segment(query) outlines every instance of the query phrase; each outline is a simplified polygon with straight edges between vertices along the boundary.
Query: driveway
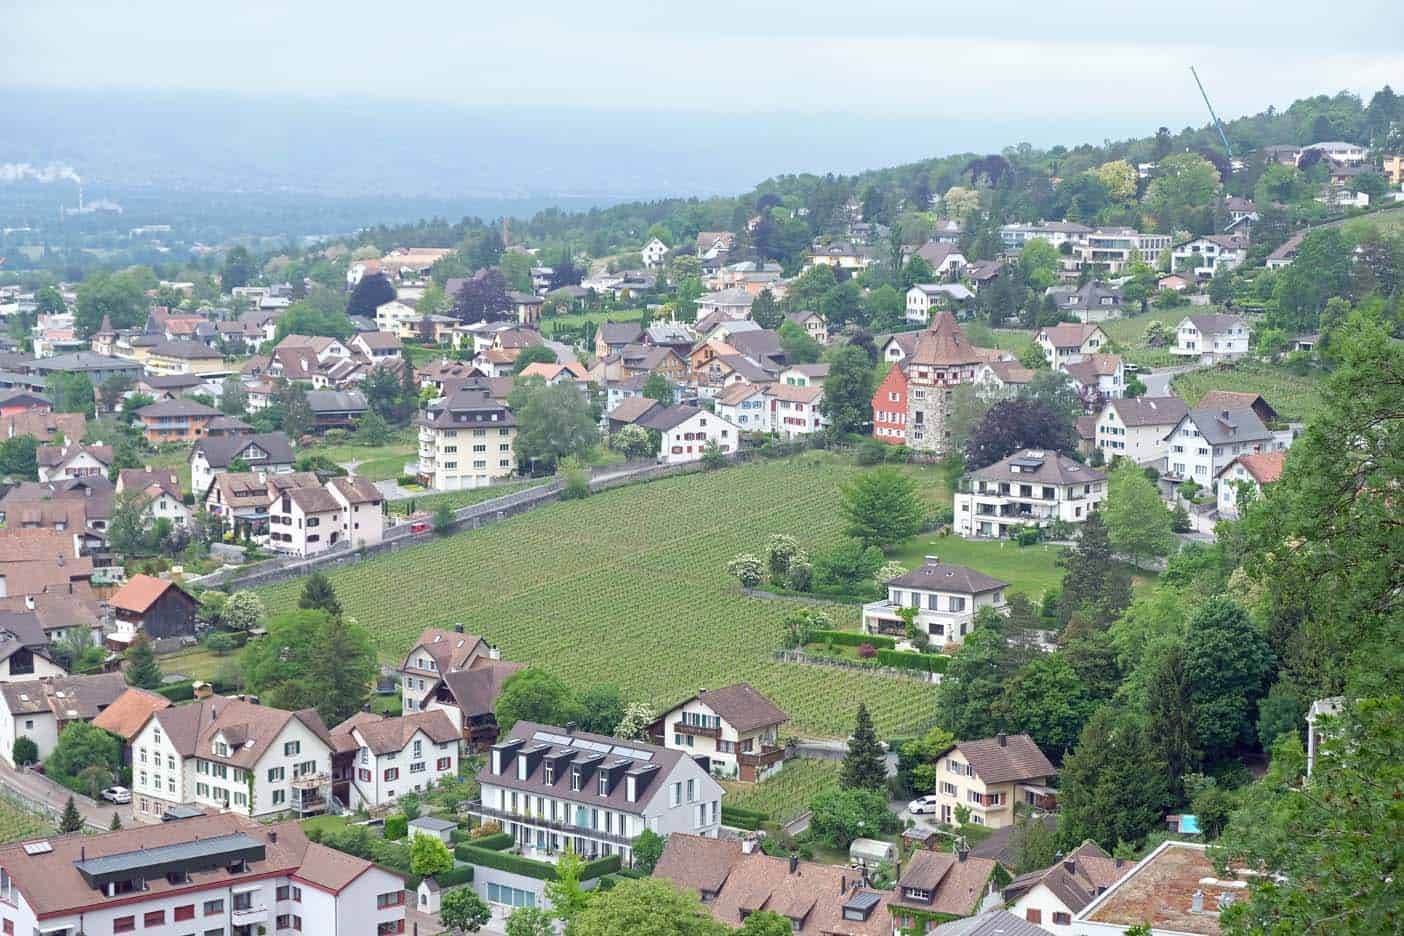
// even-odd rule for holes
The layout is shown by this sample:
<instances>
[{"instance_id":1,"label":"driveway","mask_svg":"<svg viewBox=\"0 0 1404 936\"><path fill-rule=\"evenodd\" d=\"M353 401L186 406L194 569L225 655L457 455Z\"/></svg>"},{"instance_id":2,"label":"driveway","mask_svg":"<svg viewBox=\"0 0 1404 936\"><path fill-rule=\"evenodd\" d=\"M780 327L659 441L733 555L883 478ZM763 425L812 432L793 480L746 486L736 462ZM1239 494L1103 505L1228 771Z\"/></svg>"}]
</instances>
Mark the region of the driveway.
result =
<instances>
[{"instance_id":1,"label":"driveway","mask_svg":"<svg viewBox=\"0 0 1404 936\"><path fill-rule=\"evenodd\" d=\"M1176 366L1159 369L1153 372L1144 372L1137 374L1146 387L1145 397L1158 397L1171 395L1169 385L1174 376L1200 369L1204 366L1196 363Z\"/></svg>"},{"instance_id":2,"label":"driveway","mask_svg":"<svg viewBox=\"0 0 1404 936\"><path fill-rule=\"evenodd\" d=\"M68 789L40 775L28 771L18 770L0 760L0 785L32 808L44 808L55 816L60 816L71 793ZM124 827L132 827L135 822L132 804L116 805L100 801L94 802L83 796L74 796L75 803L90 826L105 831L109 828L113 812L117 813Z\"/></svg>"}]
</instances>

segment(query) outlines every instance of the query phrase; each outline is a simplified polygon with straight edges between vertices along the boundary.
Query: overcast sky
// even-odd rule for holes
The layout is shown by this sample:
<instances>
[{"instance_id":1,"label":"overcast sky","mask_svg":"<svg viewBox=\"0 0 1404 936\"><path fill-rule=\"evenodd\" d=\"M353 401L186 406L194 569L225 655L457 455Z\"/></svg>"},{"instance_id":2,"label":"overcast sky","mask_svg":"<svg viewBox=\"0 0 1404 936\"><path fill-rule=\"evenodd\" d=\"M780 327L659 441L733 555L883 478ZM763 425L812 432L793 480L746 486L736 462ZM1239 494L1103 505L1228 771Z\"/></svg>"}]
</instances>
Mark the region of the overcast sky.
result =
<instances>
[{"instance_id":1,"label":"overcast sky","mask_svg":"<svg viewBox=\"0 0 1404 936\"><path fill-rule=\"evenodd\" d=\"M1148 133L1158 122L1202 122L1203 111L1187 67L1196 64L1222 117L1255 112L1270 103L1283 107L1299 96L1347 89L1366 94L1387 82L1404 89L1404 1L1375 0L1336 5L1315 0L1260 0L1179 7L1133 0L1049 3L1044 0L993 0L959 4L934 0L712 0L706 3L539 0L532 4L421 0L407 4L312 0L240 0L234 3L191 3L187 0L5 1L0 49L0 85L92 89L187 89L287 95L357 95L496 108L741 113L863 113L894 116L1145 115Z\"/></svg>"}]
</instances>

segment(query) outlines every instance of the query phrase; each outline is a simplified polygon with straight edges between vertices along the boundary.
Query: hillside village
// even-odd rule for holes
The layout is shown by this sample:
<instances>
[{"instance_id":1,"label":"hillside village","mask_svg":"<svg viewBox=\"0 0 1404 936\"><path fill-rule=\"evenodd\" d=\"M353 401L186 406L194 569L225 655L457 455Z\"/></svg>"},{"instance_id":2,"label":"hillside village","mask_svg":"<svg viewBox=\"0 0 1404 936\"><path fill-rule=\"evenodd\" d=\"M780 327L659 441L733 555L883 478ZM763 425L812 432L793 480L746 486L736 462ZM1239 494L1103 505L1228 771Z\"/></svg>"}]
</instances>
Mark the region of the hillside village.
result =
<instances>
[{"instance_id":1,"label":"hillside village","mask_svg":"<svg viewBox=\"0 0 1404 936\"><path fill-rule=\"evenodd\" d=\"M1233 154L1213 149L1207 129L1101 147L984 156L843 178L787 177L731 201L608 208L577 238L538 222L403 226L269 255L231 244L207 264L0 278L0 788L0 824L18 844L0 847L0 916L37 933L126 932L219 915L234 933L335 930L336 920L374 920L374 932L585 933L617 893L661 909L685 898L695 932L1069 936L1264 933L1334 846L1285 855L1263 840L1319 825L1366 833L1399 780L1397 485L1404 241L1404 109L1387 88L1346 126L1330 108L1231 123ZM1375 881L1361 901L1356 932L1395 932L1397 911ZM1359 816L1342 813L1339 796L1362 775L1385 789ZM1290 787L1312 801L1288 816L1272 797Z\"/></svg>"}]
</instances>

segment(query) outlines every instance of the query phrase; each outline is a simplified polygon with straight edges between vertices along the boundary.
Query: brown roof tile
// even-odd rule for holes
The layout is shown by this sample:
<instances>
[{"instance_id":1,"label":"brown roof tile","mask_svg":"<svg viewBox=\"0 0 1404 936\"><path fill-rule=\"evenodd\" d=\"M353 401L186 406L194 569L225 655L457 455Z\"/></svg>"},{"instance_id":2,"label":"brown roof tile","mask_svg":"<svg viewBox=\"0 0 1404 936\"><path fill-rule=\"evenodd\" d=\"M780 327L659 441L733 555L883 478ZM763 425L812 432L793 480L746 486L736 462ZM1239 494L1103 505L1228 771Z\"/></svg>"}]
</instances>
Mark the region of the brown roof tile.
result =
<instances>
[{"instance_id":1,"label":"brown roof tile","mask_svg":"<svg viewBox=\"0 0 1404 936\"><path fill-rule=\"evenodd\" d=\"M130 687L92 721L95 726L121 736L126 742L131 742L154 713L171 706L171 701L162 695L139 688Z\"/></svg>"},{"instance_id":2,"label":"brown roof tile","mask_svg":"<svg viewBox=\"0 0 1404 936\"><path fill-rule=\"evenodd\" d=\"M713 690L703 690L682 704L695 699L706 705L738 732L748 732L763 727L781 724L790 720L790 716L749 684L743 682Z\"/></svg>"},{"instance_id":3,"label":"brown roof tile","mask_svg":"<svg viewBox=\"0 0 1404 936\"><path fill-rule=\"evenodd\" d=\"M449 715L444 710L428 710L393 718L373 713L357 713L331 730L331 737L341 751L344 739L357 734L374 754L381 755L402 751L418 733L422 732L434 743L445 743L458 740L459 732Z\"/></svg>"},{"instance_id":4,"label":"brown roof tile","mask_svg":"<svg viewBox=\"0 0 1404 936\"><path fill-rule=\"evenodd\" d=\"M978 777L987 784L1029 780L1053 776L1057 771L1028 734L1014 734L976 740L959 742L954 746L974 769Z\"/></svg>"},{"instance_id":5,"label":"brown roof tile","mask_svg":"<svg viewBox=\"0 0 1404 936\"><path fill-rule=\"evenodd\" d=\"M910 906L925 910L962 916L973 914L979 907L989 881L996 868L996 861L967 855L962 861L956 854L918 850L913 855L898 884L898 897L891 902L893 906ZM932 892L933 898L929 904L902 897L903 889L908 887Z\"/></svg>"}]
</instances>

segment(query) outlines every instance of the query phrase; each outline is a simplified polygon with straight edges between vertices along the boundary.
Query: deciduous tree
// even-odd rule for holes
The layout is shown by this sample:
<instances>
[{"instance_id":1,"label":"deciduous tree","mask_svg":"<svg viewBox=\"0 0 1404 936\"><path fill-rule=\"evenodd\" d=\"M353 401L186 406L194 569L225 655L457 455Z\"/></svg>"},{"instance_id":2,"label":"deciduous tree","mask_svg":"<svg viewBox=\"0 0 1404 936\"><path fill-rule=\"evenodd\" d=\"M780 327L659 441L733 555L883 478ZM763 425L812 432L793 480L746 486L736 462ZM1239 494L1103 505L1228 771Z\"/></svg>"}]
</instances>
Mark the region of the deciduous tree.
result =
<instances>
[{"instance_id":1,"label":"deciduous tree","mask_svg":"<svg viewBox=\"0 0 1404 936\"><path fill-rule=\"evenodd\" d=\"M1143 559L1167 555L1176 543L1172 529L1173 518L1171 512L1161 499L1154 483L1148 479L1142 469L1129 460L1122 460L1109 474L1107 498L1101 508L1112 547L1120 553L1130 557L1134 565L1139 566Z\"/></svg>"},{"instance_id":2,"label":"deciduous tree","mask_svg":"<svg viewBox=\"0 0 1404 936\"><path fill-rule=\"evenodd\" d=\"M1031 399L1016 398L995 403L988 411L980 425L972 435L966 449L966 464L972 469L985 467L1025 448L1041 449L1054 452L1067 452L1075 449L1076 440L1070 427L1042 403Z\"/></svg>"},{"instance_id":3,"label":"deciduous tree","mask_svg":"<svg viewBox=\"0 0 1404 936\"><path fill-rule=\"evenodd\" d=\"M599 892L576 918L569 930L570 936L619 936L624 933L633 936L723 936L730 931L725 925L715 920L693 891L683 891L667 879L646 878L634 880L623 880L612 889Z\"/></svg>"},{"instance_id":4,"label":"deciduous tree","mask_svg":"<svg viewBox=\"0 0 1404 936\"><path fill-rule=\"evenodd\" d=\"M911 537L921 528L922 513L915 483L910 476L895 468L881 467L863 473L840 489L839 512L845 522L845 533L866 545L887 549Z\"/></svg>"}]
</instances>

